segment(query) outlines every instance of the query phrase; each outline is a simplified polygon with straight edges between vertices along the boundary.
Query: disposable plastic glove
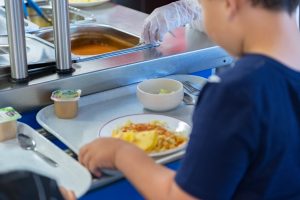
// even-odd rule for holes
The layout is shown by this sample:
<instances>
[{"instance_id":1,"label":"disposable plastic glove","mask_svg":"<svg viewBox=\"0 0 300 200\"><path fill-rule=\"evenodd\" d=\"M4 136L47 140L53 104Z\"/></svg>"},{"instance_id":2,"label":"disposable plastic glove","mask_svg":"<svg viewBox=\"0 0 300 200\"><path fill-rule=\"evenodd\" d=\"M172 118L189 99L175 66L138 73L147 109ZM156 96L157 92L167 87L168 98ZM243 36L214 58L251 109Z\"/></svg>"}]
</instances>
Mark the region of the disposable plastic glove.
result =
<instances>
[{"instance_id":1,"label":"disposable plastic glove","mask_svg":"<svg viewBox=\"0 0 300 200\"><path fill-rule=\"evenodd\" d=\"M159 42L163 40L164 35L169 32L178 27L183 26L187 24L196 20L201 20L201 9L199 4L197 0L180 0L182 1L177 1L164 6L158 8L153 11L148 18L146 18L141 36L141 42L150 43L154 44Z\"/></svg>"}]
</instances>

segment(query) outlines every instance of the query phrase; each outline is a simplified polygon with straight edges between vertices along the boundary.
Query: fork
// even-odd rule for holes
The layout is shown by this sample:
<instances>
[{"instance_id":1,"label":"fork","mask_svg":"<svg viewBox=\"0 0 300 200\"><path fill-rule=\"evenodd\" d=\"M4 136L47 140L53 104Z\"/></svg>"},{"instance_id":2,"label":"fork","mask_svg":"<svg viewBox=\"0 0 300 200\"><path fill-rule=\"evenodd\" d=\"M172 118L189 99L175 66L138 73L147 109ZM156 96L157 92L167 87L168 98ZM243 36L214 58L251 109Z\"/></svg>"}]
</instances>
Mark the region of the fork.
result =
<instances>
[{"instance_id":1,"label":"fork","mask_svg":"<svg viewBox=\"0 0 300 200\"><path fill-rule=\"evenodd\" d=\"M191 97L193 96L187 93L188 92L184 92L184 95L183 100L186 105L195 105L195 101L193 97Z\"/></svg>"},{"instance_id":2,"label":"fork","mask_svg":"<svg viewBox=\"0 0 300 200\"><path fill-rule=\"evenodd\" d=\"M184 81L182 82L184 87L187 91L193 95L194 95L198 96L200 91L200 90L201 89L197 88L191 84L192 83L188 81Z\"/></svg>"}]
</instances>

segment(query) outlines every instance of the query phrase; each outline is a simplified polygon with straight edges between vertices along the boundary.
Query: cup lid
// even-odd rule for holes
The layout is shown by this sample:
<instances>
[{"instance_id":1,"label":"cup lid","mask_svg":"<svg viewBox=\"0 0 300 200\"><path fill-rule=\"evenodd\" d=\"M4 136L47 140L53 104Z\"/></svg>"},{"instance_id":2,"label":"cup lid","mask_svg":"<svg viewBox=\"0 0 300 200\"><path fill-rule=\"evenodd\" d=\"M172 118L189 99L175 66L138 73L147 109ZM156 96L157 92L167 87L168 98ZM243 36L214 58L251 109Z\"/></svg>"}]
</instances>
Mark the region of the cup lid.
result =
<instances>
[{"instance_id":1,"label":"cup lid","mask_svg":"<svg viewBox=\"0 0 300 200\"><path fill-rule=\"evenodd\" d=\"M8 122L10 121L14 121L20 119L22 117L14 108L10 107L6 107L4 108L0 108L0 123Z\"/></svg>"},{"instance_id":2,"label":"cup lid","mask_svg":"<svg viewBox=\"0 0 300 200\"><path fill-rule=\"evenodd\" d=\"M57 90L52 92L51 99L55 101L75 101L79 99L81 94L81 90L67 89L69 90Z\"/></svg>"}]
</instances>

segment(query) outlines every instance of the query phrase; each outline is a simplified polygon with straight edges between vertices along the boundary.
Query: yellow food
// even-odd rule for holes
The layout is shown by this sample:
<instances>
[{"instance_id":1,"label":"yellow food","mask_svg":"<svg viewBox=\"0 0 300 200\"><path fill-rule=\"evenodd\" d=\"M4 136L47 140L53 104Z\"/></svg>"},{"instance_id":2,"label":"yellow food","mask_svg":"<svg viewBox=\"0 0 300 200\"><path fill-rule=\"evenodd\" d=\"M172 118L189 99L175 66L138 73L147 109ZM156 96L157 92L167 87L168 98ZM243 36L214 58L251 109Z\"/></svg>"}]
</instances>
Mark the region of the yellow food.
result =
<instances>
[{"instance_id":1,"label":"yellow food","mask_svg":"<svg viewBox=\"0 0 300 200\"><path fill-rule=\"evenodd\" d=\"M160 89L159 94L170 94L172 92L166 89Z\"/></svg>"},{"instance_id":2,"label":"yellow food","mask_svg":"<svg viewBox=\"0 0 300 200\"><path fill-rule=\"evenodd\" d=\"M142 123L136 124L128 121L125 125L116 129L112 133L112 137L121 139L134 144L143 150L147 152L159 152L175 148L179 146L187 141L187 137L183 136L178 133L174 133L166 129L166 124L159 121L153 121L149 123Z\"/></svg>"}]
</instances>

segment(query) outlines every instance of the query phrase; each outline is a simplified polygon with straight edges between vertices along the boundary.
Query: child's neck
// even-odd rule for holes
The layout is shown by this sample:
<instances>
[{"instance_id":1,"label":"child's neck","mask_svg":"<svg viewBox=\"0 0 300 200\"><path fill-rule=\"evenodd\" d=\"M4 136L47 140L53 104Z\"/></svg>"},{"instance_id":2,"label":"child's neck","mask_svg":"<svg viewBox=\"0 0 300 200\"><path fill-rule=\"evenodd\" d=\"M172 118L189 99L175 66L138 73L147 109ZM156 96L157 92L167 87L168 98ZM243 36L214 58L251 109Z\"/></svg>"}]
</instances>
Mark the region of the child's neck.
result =
<instances>
[{"instance_id":1,"label":"child's neck","mask_svg":"<svg viewBox=\"0 0 300 200\"><path fill-rule=\"evenodd\" d=\"M285 13L257 12L253 18L249 18L249 23L245 24L245 36L243 42L243 52L250 53L258 53L267 55L276 59L286 65L295 70L300 71L300 34L298 29L297 29L295 17L292 17Z\"/></svg>"}]
</instances>

